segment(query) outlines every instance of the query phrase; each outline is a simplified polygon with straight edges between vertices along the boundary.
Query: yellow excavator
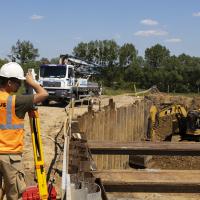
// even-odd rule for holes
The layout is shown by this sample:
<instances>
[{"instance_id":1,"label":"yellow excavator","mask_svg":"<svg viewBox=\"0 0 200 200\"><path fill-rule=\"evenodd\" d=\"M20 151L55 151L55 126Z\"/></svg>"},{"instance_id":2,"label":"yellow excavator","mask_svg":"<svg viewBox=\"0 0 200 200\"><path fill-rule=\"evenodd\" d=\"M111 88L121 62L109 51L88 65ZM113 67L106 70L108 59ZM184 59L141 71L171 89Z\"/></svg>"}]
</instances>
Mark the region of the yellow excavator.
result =
<instances>
[{"instance_id":1,"label":"yellow excavator","mask_svg":"<svg viewBox=\"0 0 200 200\"><path fill-rule=\"evenodd\" d=\"M171 140L175 135L179 136L180 140L192 140L199 141L200 137L200 110L195 110L187 111L186 107L183 106L178 104L164 104L159 106L159 108L154 105L151 106L150 111L150 115L148 123L148 126L147 139L153 141L158 141Z\"/></svg>"}]
</instances>

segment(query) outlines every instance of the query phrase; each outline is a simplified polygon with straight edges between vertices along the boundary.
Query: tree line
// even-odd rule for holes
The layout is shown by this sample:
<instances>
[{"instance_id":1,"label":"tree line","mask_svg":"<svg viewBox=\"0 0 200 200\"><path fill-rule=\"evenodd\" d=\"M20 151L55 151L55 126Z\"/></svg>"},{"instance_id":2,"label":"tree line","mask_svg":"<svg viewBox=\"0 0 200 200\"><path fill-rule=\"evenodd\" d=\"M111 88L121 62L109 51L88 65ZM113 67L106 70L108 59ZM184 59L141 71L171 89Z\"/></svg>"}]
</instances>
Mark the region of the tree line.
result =
<instances>
[{"instance_id":1,"label":"tree line","mask_svg":"<svg viewBox=\"0 0 200 200\"><path fill-rule=\"evenodd\" d=\"M72 55L88 62L96 64L98 72L96 76L97 80L105 86L116 88L129 89L134 89L135 85L138 88L145 89L149 88L153 85L157 85L158 89L165 92L199 92L200 86L200 58L187 55L183 53L179 56L171 55L170 50L164 46L157 44L145 50L144 57L138 56L138 51L132 43L126 43L121 46L117 44L114 40L95 40L97 41L81 42L76 46L74 47ZM39 56L38 49L34 47L30 41L22 41L18 40L16 44L11 47L11 51L8 57L13 60L14 59L22 65L25 71L28 68L33 68L38 71L40 64L47 63L58 63L59 58L57 57L51 59L43 58L36 60ZM0 64L7 62L7 59L0 59Z\"/></svg>"}]
</instances>

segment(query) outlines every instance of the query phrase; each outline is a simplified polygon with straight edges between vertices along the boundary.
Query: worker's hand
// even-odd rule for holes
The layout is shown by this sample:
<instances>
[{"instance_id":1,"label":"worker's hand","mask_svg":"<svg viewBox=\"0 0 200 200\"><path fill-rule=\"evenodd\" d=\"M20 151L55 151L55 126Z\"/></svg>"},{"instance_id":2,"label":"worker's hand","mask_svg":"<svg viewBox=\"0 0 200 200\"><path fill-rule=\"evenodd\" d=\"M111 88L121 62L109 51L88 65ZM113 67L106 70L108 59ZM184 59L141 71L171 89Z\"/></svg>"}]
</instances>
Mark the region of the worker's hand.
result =
<instances>
[{"instance_id":1,"label":"worker's hand","mask_svg":"<svg viewBox=\"0 0 200 200\"><path fill-rule=\"evenodd\" d=\"M48 97L48 92L42 87L34 80L32 75L31 72L28 72L26 75L26 81L27 85L31 86L35 91L37 93L35 94L34 95L33 103L35 104L43 101Z\"/></svg>"},{"instance_id":2,"label":"worker's hand","mask_svg":"<svg viewBox=\"0 0 200 200\"><path fill-rule=\"evenodd\" d=\"M32 75L31 72L27 72L26 77L26 83L31 86L35 85L36 84L35 80L34 80Z\"/></svg>"}]
</instances>

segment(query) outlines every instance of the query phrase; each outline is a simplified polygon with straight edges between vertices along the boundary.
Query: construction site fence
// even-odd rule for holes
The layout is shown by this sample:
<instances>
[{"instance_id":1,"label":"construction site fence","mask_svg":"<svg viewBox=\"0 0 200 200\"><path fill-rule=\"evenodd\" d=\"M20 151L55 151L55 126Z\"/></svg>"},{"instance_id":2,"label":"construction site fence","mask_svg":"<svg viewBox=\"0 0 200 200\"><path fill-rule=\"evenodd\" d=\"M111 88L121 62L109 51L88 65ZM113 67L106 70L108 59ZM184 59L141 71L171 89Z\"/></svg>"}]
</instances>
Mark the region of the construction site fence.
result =
<instances>
[{"instance_id":1,"label":"construction site fence","mask_svg":"<svg viewBox=\"0 0 200 200\"><path fill-rule=\"evenodd\" d=\"M109 99L109 105L106 106L95 112L89 105L88 110L85 114L78 118L79 127L80 131L85 133L87 140L93 141L106 142L127 142L140 141L145 140L148 126L148 122L149 106L147 102L141 99L133 102L129 105L121 107L117 107L113 99ZM123 169L128 168L129 164L129 155L93 155L93 158L97 166L97 170L106 169Z\"/></svg>"}]
</instances>

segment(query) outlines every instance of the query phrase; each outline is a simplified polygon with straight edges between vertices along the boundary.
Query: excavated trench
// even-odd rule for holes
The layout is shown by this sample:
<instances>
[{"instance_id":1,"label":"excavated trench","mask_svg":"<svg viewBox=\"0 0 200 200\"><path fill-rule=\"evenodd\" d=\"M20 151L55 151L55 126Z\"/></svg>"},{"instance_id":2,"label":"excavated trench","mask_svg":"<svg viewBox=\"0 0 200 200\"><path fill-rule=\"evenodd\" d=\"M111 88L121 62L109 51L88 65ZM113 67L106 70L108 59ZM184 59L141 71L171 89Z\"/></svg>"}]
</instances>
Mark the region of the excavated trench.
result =
<instances>
[{"instance_id":1,"label":"excavated trench","mask_svg":"<svg viewBox=\"0 0 200 200\"><path fill-rule=\"evenodd\" d=\"M83 115L78 117L78 123L80 131L85 133L88 140L91 141L96 141L103 142L101 141L118 142L126 142L145 141L148 136L148 127L149 109L152 104L158 106L164 103L170 104L171 103L183 105L189 109L197 109L200 105L200 98L188 98L180 96L171 96L159 93L149 95L143 99L141 98L135 98L129 105L117 107L114 101L111 98L109 105L95 111L91 109ZM200 169L200 159L196 156L135 156L113 155L114 156L106 155L93 156L98 169L123 169L131 167L140 168L167 169ZM164 141L171 134L169 134L172 130L172 124L173 116L166 116L161 120L159 125L156 130L156 137L157 141Z\"/></svg>"},{"instance_id":2,"label":"excavated trench","mask_svg":"<svg viewBox=\"0 0 200 200\"><path fill-rule=\"evenodd\" d=\"M145 98L132 97L128 102L119 104L117 101L111 99L108 105L99 107L98 103L88 108L84 107L75 108L74 114L75 114L72 125L72 133L73 137L70 144L70 161L69 169L73 182L78 185L80 180L89 183L88 188L91 193L97 190L95 184L95 180L91 172L94 167L91 163L95 164L98 170L123 169L127 169L131 167L139 167L134 165L134 162L138 163L143 163L143 168L164 169L200 169L200 158L193 156L163 156L135 157L124 155L93 155L92 158L88 150L87 142L92 141L126 142L145 141L147 136L149 109L152 104L169 103L176 103L184 105L192 109L200 107L200 98L172 97L161 93L157 93L148 96ZM64 142L63 131L63 122L66 117L66 114L63 108L51 106L53 107L38 107L41 115L41 131L43 134L43 138L47 176L49 180L55 180L55 185L58 192L61 186L63 146ZM34 168L33 157L30 153L32 148L30 138L30 132L26 134L25 161L24 162L28 186L35 184L34 178ZM169 119L165 119L163 123L165 128L170 130ZM25 128L27 131L29 128L28 119ZM81 139L77 139L77 133L81 134ZM162 133L162 128L159 129L158 133Z\"/></svg>"}]
</instances>

